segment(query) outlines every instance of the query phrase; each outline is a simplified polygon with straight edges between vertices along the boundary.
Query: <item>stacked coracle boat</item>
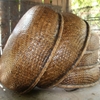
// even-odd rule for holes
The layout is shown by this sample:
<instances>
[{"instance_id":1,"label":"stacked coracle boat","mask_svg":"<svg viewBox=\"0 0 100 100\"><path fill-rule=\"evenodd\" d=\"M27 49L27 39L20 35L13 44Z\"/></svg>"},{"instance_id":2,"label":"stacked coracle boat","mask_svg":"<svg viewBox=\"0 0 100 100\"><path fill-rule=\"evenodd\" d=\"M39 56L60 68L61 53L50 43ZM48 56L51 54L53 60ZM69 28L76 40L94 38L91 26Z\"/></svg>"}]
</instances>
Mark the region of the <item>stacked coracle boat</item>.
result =
<instances>
[{"instance_id":1,"label":"stacked coracle boat","mask_svg":"<svg viewBox=\"0 0 100 100\"><path fill-rule=\"evenodd\" d=\"M26 13L21 19L18 23L8 40L3 51L3 53L0 59L0 79L1 83L10 89L23 93L28 92L34 88L36 86L40 87L41 88L46 88L55 86L59 86L65 88L78 88L90 86L95 84L99 79L99 70L97 61L98 57L98 49L99 45L98 38L95 34L91 35L89 31L89 27L88 23L75 15L71 13L61 14L58 13L47 7L43 6L36 6L27 11Z\"/></svg>"},{"instance_id":2,"label":"stacked coracle boat","mask_svg":"<svg viewBox=\"0 0 100 100\"><path fill-rule=\"evenodd\" d=\"M66 78L57 86L67 89L72 89L72 90L76 88L80 88L92 86L98 83L99 77L100 77L99 74L100 74L99 69L100 66L99 65L98 57L99 45L99 38L97 34L91 34L91 36L88 44L87 49L83 56L78 64L76 68L74 68L71 70L69 72L66 76Z\"/></svg>"}]
</instances>

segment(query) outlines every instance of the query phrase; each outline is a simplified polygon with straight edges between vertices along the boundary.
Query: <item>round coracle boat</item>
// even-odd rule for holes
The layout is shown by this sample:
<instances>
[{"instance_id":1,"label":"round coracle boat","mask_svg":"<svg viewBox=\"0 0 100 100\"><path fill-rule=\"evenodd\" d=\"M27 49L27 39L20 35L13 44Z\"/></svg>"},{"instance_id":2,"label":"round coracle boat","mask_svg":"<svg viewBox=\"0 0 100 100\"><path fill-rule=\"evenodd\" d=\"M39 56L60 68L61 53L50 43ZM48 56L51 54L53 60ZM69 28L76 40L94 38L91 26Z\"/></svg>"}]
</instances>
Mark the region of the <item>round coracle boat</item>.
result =
<instances>
[{"instance_id":1,"label":"round coracle boat","mask_svg":"<svg viewBox=\"0 0 100 100\"><path fill-rule=\"evenodd\" d=\"M90 37L94 37L96 36L91 36L88 23L75 15L71 13L60 14L47 7L43 6L35 6L28 10L20 20L14 29L7 42L4 48L3 53L0 59L0 82L8 88L21 93L25 93L30 91L31 90L36 86L40 87L41 88L46 88L56 86L67 88L69 88L69 85L73 87L74 88L78 87L78 88L82 87L82 84L84 87L84 84L88 85L93 83L94 84L97 80L98 82L99 75L99 71L98 67L97 67L92 66L92 60L91 58L91 61L85 61L85 59L90 59L88 58L93 56L94 62L97 63L96 60L98 56L97 55L97 51L89 54L88 55L87 51L92 51L96 49L98 49L98 45L94 48L93 49L91 45L92 38ZM86 64L93 67L88 68Z\"/></svg>"}]
</instances>

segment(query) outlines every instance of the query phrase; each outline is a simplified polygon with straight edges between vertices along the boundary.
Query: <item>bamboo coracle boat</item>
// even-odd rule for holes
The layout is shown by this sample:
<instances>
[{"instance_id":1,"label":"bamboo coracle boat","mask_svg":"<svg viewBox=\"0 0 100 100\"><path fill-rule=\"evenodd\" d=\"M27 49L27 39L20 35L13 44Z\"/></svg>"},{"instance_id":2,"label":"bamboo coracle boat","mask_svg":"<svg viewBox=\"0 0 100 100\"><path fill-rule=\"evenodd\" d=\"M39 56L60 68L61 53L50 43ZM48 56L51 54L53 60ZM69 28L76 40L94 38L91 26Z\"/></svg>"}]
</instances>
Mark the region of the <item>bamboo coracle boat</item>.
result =
<instances>
[{"instance_id":1,"label":"bamboo coracle boat","mask_svg":"<svg viewBox=\"0 0 100 100\"><path fill-rule=\"evenodd\" d=\"M8 88L21 93L25 93L30 91L31 90L36 86L40 87L41 88L46 88L50 87L57 86L64 88L77 88L84 87L84 85L88 86L98 81L99 77L99 68L95 66L95 63L97 63L97 58L98 58L96 49L98 49L98 45L94 48L92 48L92 37L95 38L95 36L90 34L89 30L89 26L87 22L78 17L72 13L60 14L47 7L43 6L35 6L28 10L20 20L14 29L7 42L4 48L3 53L0 59L0 82ZM94 63L89 58L93 57L94 61ZM90 51L94 51L91 53L86 53ZM85 59L89 59L89 60L85 61Z\"/></svg>"}]
</instances>

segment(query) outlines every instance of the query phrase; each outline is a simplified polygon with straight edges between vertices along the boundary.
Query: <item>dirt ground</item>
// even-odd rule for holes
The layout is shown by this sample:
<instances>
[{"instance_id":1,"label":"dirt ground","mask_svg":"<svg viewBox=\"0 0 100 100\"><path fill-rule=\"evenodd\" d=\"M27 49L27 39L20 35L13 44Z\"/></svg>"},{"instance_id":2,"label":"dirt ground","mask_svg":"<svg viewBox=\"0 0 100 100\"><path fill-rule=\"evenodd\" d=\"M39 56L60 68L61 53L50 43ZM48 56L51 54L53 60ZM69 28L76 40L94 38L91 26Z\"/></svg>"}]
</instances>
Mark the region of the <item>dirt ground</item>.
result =
<instances>
[{"instance_id":1,"label":"dirt ground","mask_svg":"<svg viewBox=\"0 0 100 100\"><path fill-rule=\"evenodd\" d=\"M1 85L0 86L0 100L100 100L100 81L98 84L92 87L87 88L79 89L75 91L70 92L66 92L64 89L56 88L44 90L40 89L37 89L37 88L33 90L29 93L28 94L20 95L17 93L16 93L13 91L7 89Z\"/></svg>"}]
</instances>

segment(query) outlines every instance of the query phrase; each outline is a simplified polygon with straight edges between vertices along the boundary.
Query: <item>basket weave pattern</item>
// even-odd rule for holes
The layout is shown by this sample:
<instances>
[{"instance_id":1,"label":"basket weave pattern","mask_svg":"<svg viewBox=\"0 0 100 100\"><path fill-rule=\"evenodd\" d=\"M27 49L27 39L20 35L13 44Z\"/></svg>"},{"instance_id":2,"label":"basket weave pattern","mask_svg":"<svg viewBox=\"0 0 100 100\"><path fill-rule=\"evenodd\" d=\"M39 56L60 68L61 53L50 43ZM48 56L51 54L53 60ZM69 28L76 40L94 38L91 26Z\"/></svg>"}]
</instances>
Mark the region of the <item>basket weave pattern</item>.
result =
<instances>
[{"instance_id":1,"label":"basket weave pattern","mask_svg":"<svg viewBox=\"0 0 100 100\"><path fill-rule=\"evenodd\" d=\"M3 54L0 59L0 80L2 84L3 84L10 89L14 90L18 92L22 92L24 93L29 91L35 87L36 86L43 88L52 87L50 86L55 86L60 83L68 85L73 83L74 85L77 84L82 84L91 83L91 81L91 80L95 80L93 82L98 79L98 68L94 68L89 70L85 69L77 69L78 62L80 61L79 66L80 65L83 65L84 62L86 62L85 59L89 59L91 61L86 63L84 65L88 63L89 64L89 66L92 61L96 62L97 55L96 54L97 52L93 54L83 56L87 47L88 42L90 37L88 24L80 18L75 15L70 13L62 14L57 13L51 9L46 7L40 6L35 6L26 12L26 13L21 19L13 31L7 42L3 51ZM88 49L92 50L92 46L88 46ZM92 75L92 73L97 71L96 75ZM92 79L88 80L88 79L92 77L94 77ZM71 72L71 74L66 75L66 74ZM86 71L86 76L83 75ZM94 58L92 59L88 58L90 57ZM73 65L75 69L73 71ZM82 82L81 79L85 79ZM81 74L80 72L82 72L82 75ZM82 57L82 61L79 60L81 60Z\"/></svg>"},{"instance_id":2,"label":"basket weave pattern","mask_svg":"<svg viewBox=\"0 0 100 100\"><path fill-rule=\"evenodd\" d=\"M80 88L85 87L92 86L98 82L99 78L99 69L98 58L99 38L96 34L91 34L91 39L90 37L89 43L87 47L87 51L85 53L77 66L77 68L72 69L66 77L61 83L60 85L59 83L59 87L68 88L72 88L70 89L75 88Z\"/></svg>"}]
</instances>

